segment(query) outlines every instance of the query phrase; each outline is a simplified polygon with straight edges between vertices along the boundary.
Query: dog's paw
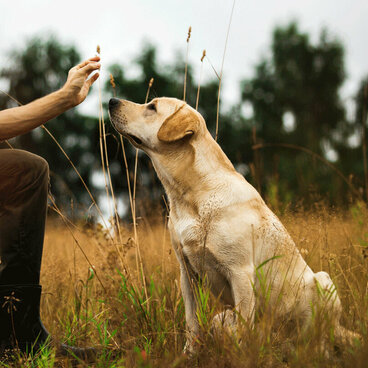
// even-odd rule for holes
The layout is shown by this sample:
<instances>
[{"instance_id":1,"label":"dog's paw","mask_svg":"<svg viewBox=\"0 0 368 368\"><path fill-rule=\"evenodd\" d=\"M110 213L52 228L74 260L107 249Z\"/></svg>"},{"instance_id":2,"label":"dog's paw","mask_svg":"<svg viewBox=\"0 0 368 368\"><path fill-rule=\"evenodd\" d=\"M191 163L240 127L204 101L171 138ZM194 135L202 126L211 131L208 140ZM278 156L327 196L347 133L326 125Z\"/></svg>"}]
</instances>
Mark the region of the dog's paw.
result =
<instances>
[{"instance_id":1,"label":"dog's paw","mask_svg":"<svg viewBox=\"0 0 368 368\"><path fill-rule=\"evenodd\" d=\"M189 335L191 336L188 336L182 353L188 356L192 356L198 349L200 345L199 340L199 335L193 336L194 335Z\"/></svg>"},{"instance_id":2,"label":"dog's paw","mask_svg":"<svg viewBox=\"0 0 368 368\"><path fill-rule=\"evenodd\" d=\"M211 328L212 333L216 335L217 334L221 334L224 330L229 334L234 336L237 332L237 315L234 311L230 310L226 310L222 312L215 315L212 321Z\"/></svg>"},{"instance_id":3,"label":"dog's paw","mask_svg":"<svg viewBox=\"0 0 368 368\"><path fill-rule=\"evenodd\" d=\"M192 342L190 342L187 340L183 349L183 354L190 356L194 354L195 350Z\"/></svg>"}]
</instances>

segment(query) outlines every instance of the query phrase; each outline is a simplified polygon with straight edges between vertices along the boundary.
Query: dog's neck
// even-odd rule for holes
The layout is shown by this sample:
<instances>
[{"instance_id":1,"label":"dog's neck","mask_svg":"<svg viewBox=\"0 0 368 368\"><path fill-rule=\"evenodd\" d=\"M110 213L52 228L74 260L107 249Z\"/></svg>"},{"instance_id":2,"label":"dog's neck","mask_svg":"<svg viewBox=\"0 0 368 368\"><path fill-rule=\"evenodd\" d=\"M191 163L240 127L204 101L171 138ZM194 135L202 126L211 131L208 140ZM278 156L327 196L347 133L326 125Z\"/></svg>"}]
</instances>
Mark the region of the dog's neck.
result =
<instances>
[{"instance_id":1,"label":"dog's neck","mask_svg":"<svg viewBox=\"0 0 368 368\"><path fill-rule=\"evenodd\" d=\"M220 147L213 139L207 130L204 140L198 141L194 139L182 145L179 149L174 152L167 152L163 154L154 154L150 156L159 178L163 184L169 200L171 209L175 206L185 206L198 213L201 206L218 191L219 186L227 184L234 176L235 169Z\"/></svg>"}]
</instances>

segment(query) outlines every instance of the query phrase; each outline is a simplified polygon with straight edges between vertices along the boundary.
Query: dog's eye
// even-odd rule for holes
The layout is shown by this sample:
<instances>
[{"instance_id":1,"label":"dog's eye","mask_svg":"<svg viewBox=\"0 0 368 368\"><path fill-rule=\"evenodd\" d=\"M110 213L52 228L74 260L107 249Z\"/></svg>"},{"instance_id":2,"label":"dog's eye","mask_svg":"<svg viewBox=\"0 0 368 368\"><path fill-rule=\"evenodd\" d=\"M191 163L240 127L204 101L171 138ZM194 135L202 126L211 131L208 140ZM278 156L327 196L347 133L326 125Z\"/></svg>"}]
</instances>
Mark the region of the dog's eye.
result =
<instances>
[{"instance_id":1,"label":"dog's eye","mask_svg":"<svg viewBox=\"0 0 368 368\"><path fill-rule=\"evenodd\" d=\"M152 103L148 105L147 108L149 110L157 111L156 110L156 105L153 103Z\"/></svg>"}]
</instances>

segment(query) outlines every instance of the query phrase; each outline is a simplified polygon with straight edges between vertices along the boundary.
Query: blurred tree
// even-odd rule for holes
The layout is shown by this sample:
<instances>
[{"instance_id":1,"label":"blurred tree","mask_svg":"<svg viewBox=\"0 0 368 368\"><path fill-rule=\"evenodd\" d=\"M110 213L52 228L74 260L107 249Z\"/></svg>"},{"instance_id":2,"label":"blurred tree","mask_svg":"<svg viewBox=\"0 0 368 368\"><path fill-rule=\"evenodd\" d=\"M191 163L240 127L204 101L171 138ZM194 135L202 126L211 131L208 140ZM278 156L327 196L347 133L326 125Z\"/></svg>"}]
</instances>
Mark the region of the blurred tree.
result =
<instances>
[{"instance_id":1,"label":"blurred tree","mask_svg":"<svg viewBox=\"0 0 368 368\"><path fill-rule=\"evenodd\" d=\"M255 127L257 143L290 144L302 146L333 161L344 174L353 176L352 181L360 187L364 186L361 142L362 114L368 103L364 93L367 80L363 81L356 97L357 105L356 118L351 121L347 120L344 106L339 96L339 90L345 78L344 65L344 51L341 43L323 31L317 44L312 44L307 34L301 33L296 23L283 27L279 27L274 30L270 57L261 60L256 66L254 77L241 83L242 102L228 107L224 114L220 109L219 143L239 171L258 188L262 188L269 200L276 206L280 199L283 203L304 198L306 204L322 195L327 196L336 203L347 197L347 186L327 167L301 151L275 147L252 151ZM12 64L0 70L0 77L6 80L9 86L8 93L23 103L29 102L61 87L66 79L68 70L81 60L74 46L63 45L55 37L43 38L37 37L29 40L24 49L11 51ZM173 63L163 64L158 60L156 48L147 42L135 60L128 65L112 64L109 69L115 80L117 97L144 103L150 78L154 78L148 101L156 96L183 97L185 58L178 53ZM98 118L79 115L78 109L71 109L47 126L64 148L94 194L98 195L105 190L94 188L93 173L101 171ZM69 204L71 200L89 206L91 202L79 179L59 149L43 130L39 128L14 140L14 145L46 157L50 165L53 191L60 204ZM104 106L108 151L113 185L117 196L127 191L120 139L107 119L107 102L114 92L108 81L104 87ZM140 157L138 175L139 195L146 203L160 198L163 192L148 157L142 153ZM215 129L218 79L202 82L198 107L213 135ZM192 106L196 104L197 85L194 79L192 66L188 64L186 101ZM129 169L133 173L135 149L125 141ZM14 103L5 96L0 96L0 108L13 107ZM134 69L134 78L128 73Z\"/></svg>"},{"instance_id":2,"label":"blurred tree","mask_svg":"<svg viewBox=\"0 0 368 368\"><path fill-rule=\"evenodd\" d=\"M340 160L337 150L343 138L340 132L342 126L346 125L345 109L339 96L339 90L345 78L344 63L344 52L342 44L336 39L329 37L326 31L322 32L318 43L314 46L310 41L308 35L300 32L295 22L285 27L277 27L273 33L270 57L261 61L256 67L254 78L242 82L242 100L252 104L254 115L254 121L259 142L274 143L290 143L304 147L333 161ZM263 184L277 180L280 186L290 193L298 191L299 196L308 200L321 194L335 197L342 192L339 180L335 181L330 170L300 151L274 147L264 149L258 153L262 156L262 164ZM340 185L331 187L332 179Z\"/></svg>"},{"instance_id":3,"label":"blurred tree","mask_svg":"<svg viewBox=\"0 0 368 368\"><path fill-rule=\"evenodd\" d=\"M337 147L340 158L339 165L343 171L348 174L355 186L364 194L365 181L364 162L363 155L366 154L366 160L368 160L367 153L367 138L368 134L367 130L368 94L368 76L361 81L361 82L354 98L355 106L355 115L345 124L340 126L339 132L343 139L341 139ZM366 147L364 153L363 143L365 138ZM365 195L367 201L368 199L367 192L365 189ZM364 126L365 132L362 130Z\"/></svg>"}]
</instances>

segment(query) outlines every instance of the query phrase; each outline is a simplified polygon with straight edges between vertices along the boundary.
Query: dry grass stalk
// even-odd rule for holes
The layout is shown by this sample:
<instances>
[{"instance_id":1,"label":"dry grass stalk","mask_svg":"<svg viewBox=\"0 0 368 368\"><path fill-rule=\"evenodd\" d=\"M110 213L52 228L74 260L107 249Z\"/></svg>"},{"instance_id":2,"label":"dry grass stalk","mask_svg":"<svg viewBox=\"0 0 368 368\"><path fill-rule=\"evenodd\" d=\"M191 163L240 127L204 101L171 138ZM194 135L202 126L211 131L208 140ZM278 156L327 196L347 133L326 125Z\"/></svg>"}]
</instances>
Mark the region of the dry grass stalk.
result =
<instances>
[{"instance_id":1,"label":"dry grass stalk","mask_svg":"<svg viewBox=\"0 0 368 368\"><path fill-rule=\"evenodd\" d=\"M113 217L112 220L112 225L114 226L114 230L116 230L120 244L122 244L121 232L120 223L120 218L117 209L117 204L112 183L109 165L109 162L107 149L106 136L104 119L102 117L102 123L104 142L104 149L105 153L106 165L108 176L108 181L110 186L110 190L112 198L114 209L115 221ZM102 108L102 103L101 105L101 110Z\"/></svg>"},{"instance_id":2,"label":"dry grass stalk","mask_svg":"<svg viewBox=\"0 0 368 368\"><path fill-rule=\"evenodd\" d=\"M108 201L109 217L111 219L113 219L112 209L111 207L110 196L108 186L108 181L106 173L105 165L104 152L104 146L103 141L104 141L103 137L102 122L101 116L99 116L99 133L100 141L99 139L100 150L100 154L102 169L104 178L106 195L106 200Z\"/></svg>"},{"instance_id":3,"label":"dry grass stalk","mask_svg":"<svg viewBox=\"0 0 368 368\"><path fill-rule=\"evenodd\" d=\"M213 64L207 54L205 55L207 56L205 56L213 70L218 80L220 80L220 77Z\"/></svg>"},{"instance_id":4,"label":"dry grass stalk","mask_svg":"<svg viewBox=\"0 0 368 368\"><path fill-rule=\"evenodd\" d=\"M199 99L200 89L202 75L203 69L203 61L206 55L206 50L203 50L203 53L201 59L200 75L199 78L197 91L196 106L196 110L198 110Z\"/></svg>"},{"instance_id":5,"label":"dry grass stalk","mask_svg":"<svg viewBox=\"0 0 368 368\"><path fill-rule=\"evenodd\" d=\"M105 187L108 203L111 219L111 223L114 229L115 233L118 238L120 244L122 244L120 221L119 215L117 209L117 203L115 197L114 190L112 184L109 162L107 147L105 126L103 108L102 103L101 82L100 78L98 82L99 98L99 119L100 141L100 146L101 160L102 166L105 182ZM113 206L113 210L112 212L109 192L108 185L109 183L110 190ZM101 46L97 45L97 53L100 54L100 47ZM123 263L123 260L120 251L118 253ZM105 162L106 164L106 170L105 167Z\"/></svg>"},{"instance_id":6,"label":"dry grass stalk","mask_svg":"<svg viewBox=\"0 0 368 368\"><path fill-rule=\"evenodd\" d=\"M129 199L130 205L133 220L133 224L135 222L134 217L135 219L134 213L132 195L132 193L130 181L129 169L126 156L125 148L124 144L123 137L120 133L119 135L122 148L123 158L125 169L127 182L128 188Z\"/></svg>"},{"instance_id":7,"label":"dry grass stalk","mask_svg":"<svg viewBox=\"0 0 368 368\"><path fill-rule=\"evenodd\" d=\"M362 140L363 160L364 172L365 192L366 200L368 203L368 175L367 154L366 129L367 119L367 115L368 93L368 81L364 88L363 99L362 123Z\"/></svg>"},{"instance_id":8,"label":"dry grass stalk","mask_svg":"<svg viewBox=\"0 0 368 368\"><path fill-rule=\"evenodd\" d=\"M120 244L122 243L121 234L120 224L120 220L117 209L117 204L112 183L110 170L109 163L108 155L106 138L105 125L103 116L102 103L102 99L100 105L102 116L102 125L102 130L104 141L104 150L106 163L106 167L108 176L108 180L114 208L115 222L113 217L112 219L112 225L115 226L114 229L117 230L117 236L118 234Z\"/></svg>"},{"instance_id":9,"label":"dry grass stalk","mask_svg":"<svg viewBox=\"0 0 368 368\"><path fill-rule=\"evenodd\" d=\"M133 227L136 228L136 223L135 210L133 202L133 198L131 184L130 179L129 168L127 160L124 142L123 137L120 133L119 135L120 141L122 149L124 166L125 168L126 178L127 182L129 199L133 222ZM110 83L113 89L113 94L115 98L116 96L116 86L114 78L112 74L110 72ZM136 267L138 274L139 272L138 257L136 257ZM136 244L136 235L134 238ZM121 233L120 229L118 233ZM134 231L135 235L136 231ZM124 265L127 267L129 266Z\"/></svg>"},{"instance_id":10,"label":"dry grass stalk","mask_svg":"<svg viewBox=\"0 0 368 368\"><path fill-rule=\"evenodd\" d=\"M144 288L147 301L148 299L148 295L145 275L144 271L142 258L140 249L140 245L137 231L136 210L136 190L137 180L138 158L138 154L140 150L136 149L135 159L134 174L133 188L132 209L133 225L134 235L134 239L136 247L136 261L137 271L141 276L142 281ZM155 79L151 78L148 87L145 100L145 103L147 103L149 95L150 89L152 86ZM149 307L149 305L146 306Z\"/></svg>"},{"instance_id":11,"label":"dry grass stalk","mask_svg":"<svg viewBox=\"0 0 368 368\"><path fill-rule=\"evenodd\" d=\"M127 182L128 190L130 205L133 221L134 223L134 216L133 199L131 186L130 181L129 168L126 156L125 145L124 147L123 135L119 134L121 146L122 147L123 159L125 170ZM113 89L113 94L115 98L116 96L116 86L114 78L112 74L110 72L110 83ZM153 83L153 79L152 77L149 83L149 87L151 87ZM146 100L148 99L148 95L147 94ZM150 91L148 89L147 93Z\"/></svg>"},{"instance_id":12,"label":"dry grass stalk","mask_svg":"<svg viewBox=\"0 0 368 368\"><path fill-rule=\"evenodd\" d=\"M135 154L134 172L133 183L133 196L132 201L133 205L132 207L133 211L132 214L133 222L134 240L136 247L136 263L137 271L139 275L142 270L142 260L141 256L139 240L137 232L136 206L136 189L137 179L138 159L139 151L140 150L136 149ZM143 276L143 272L142 274L142 282L145 283L145 279Z\"/></svg>"},{"instance_id":13,"label":"dry grass stalk","mask_svg":"<svg viewBox=\"0 0 368 368\"><path fill-rule=\"evenodd\" d=\"M168 204L164 195L162 195L163 200L165 205L166 210L164 226L163 240L162 243L162 259L161 266L162 272L166 273L165 265L164 261L165 257L164 256L165 254L166 238L167 227L169 218L169 214L170 212Z\"/></svg>"},{"instance_id":14,"label":"dry grass stalk","mask_svg":"<svg viewBox=\"0 0 368 368\"><path fill-rule=\"evenodd\" d=\"M145 103L147 103L149 95L149 93L154 81L154 78L151 78L149 82L149 83L145 99Z\"/></svg>"},{"instance_id":15,"label":"dry grass stalk","mask_svg":"<svg viewBox=\"0 0 368 368\"><path fill-rule=\"evenodd\" d=\"M191 29L191 25L188 30L187 41L186 39L187 44L186 57L185 70L184 83L184 87L183 100L186 101L186 93L187 75L188 64L189 48L189 43L191 35L192 27Z\"/></svg>"},{"instance_id":16,"label":"dry grass stalk","mask_svg":"<svg viewBox=\"0 0 368 368\"><path fill-rule=\"evenodd\" d=\"M134 210L133 208L132 193L130 181L129 169L126 156L125 148L124 144L123 137L120 133L119 135L122 148L123 158L125 168L127 183L128 187L128 191L130 203L131 210L132 216L133 217Z\"/></svg>"},{"instance_id":17,"label":"dry grass stalk","mask_svg":"<svg viewBox=\"0 0 368 368\"><path fill-rule=\"evenodd\" d=\"M253 164L254 170L254 174L256 181L257 185L257 189L260 194L262 193L261 178L261 162L259 154L259 152L256 148L254 151L254 160ZM256 128L257 127L253 126L252 131L252 137L253 147L258 147L257 144L257 133Z\"/></svg>"},{"instance_id":18,"label":"dry grass stalk","mask_svg":"<svg viewBox=\"0 0 368 368\"><path fill-rule=\"evenodd\" d=\"M227 32L226 38L223 55L221 68L219 82L218 94L217 103L216 122L216 126L215 139L217 142L218 136L219 114L220 102L220 98L221 86L223 74L223 70L225 58L227 47L229 34L235 5L235 0L234 0L232 8L228 27Z\"/></svg>"},{"instance_id":19,"label":"dry grass stalk","mask_svg":"<svg viewBox=\"0 0 368 368\"><path fill-rule=\"evenodd\" d=\"M104 146L104 142L106 142L105 136L102 125L104 125L103 118L102 100L101 91L101 87L100 82L101 78L100 77L98 82L99 98L99 137L100 155L103 175L104 177L106 195L108 204L109 213L109 217L112 222L114 218L111 205L109 189L108 188L108 180L105 167ZM97 53L100 54L100 47L101 46L97 45ZM115 231L115 227L113 223L113 227Z\"/></svg>"}]
</instances>

